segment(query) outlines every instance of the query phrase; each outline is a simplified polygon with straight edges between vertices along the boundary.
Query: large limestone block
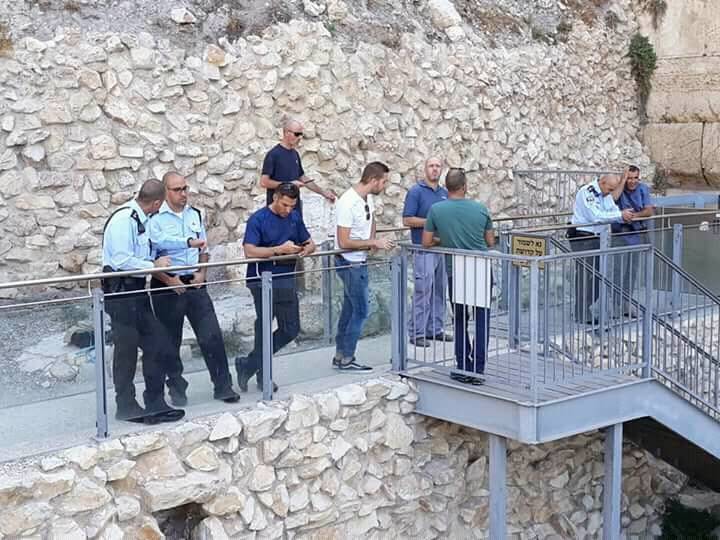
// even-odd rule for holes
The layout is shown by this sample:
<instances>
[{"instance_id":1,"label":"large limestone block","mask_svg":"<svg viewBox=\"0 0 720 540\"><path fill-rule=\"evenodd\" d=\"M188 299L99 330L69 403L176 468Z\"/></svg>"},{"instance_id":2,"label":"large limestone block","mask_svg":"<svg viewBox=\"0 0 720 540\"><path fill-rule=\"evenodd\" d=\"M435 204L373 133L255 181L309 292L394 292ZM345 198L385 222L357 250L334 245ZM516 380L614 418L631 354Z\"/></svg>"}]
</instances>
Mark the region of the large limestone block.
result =
<instances>
[{"instance_id":1,"label":"large limestone block","mask_svg":"<svg viewBox=\"0 0 720 540\"><path fill-rule=\"evenodd\" d=\"M690 123L688 124L647 124L644 133L645 143L652 158L671 174L683 177L702 178L701 162L703 125L699 123Z\"/></svg>"},{"instance_id":2,"label":"large limestone block","mask_svg":"<svg viewBox=\"0 0 720 540\"><path fill-rule=\"evenodd\" d=\"M189 473L184 477L150 482L145 485L143 491L144 501L147 508L152 512L168 509L192 502L202 503L207 502L225 488L216 475L194 471Z\"/></svg>"},{"instance_id":3,"label":"large limestone block","mask_svg":"<svg viewBox=\"0 0 720 540\"><path fill-rule=\"evenodd\" d=\"M693 56L716 53L720 52L720 3L713 0L685 0L681 2L667 2L667 8L656 29L654 28L651 15L646 14L640 18L641 30L644 34L650 36L659 57L672 56Z\"/></svg>"},{"instance_id":4,"label":"large limestone block","mask_svg":"<svg viewBox=\"0 0 720 540\"><path fill-rule=\"evenodd\" d=\"M720 121L720 109L717 105L720 101L720 57L700 57L689 60L685 58L669 58L659 60L657 69L653 77L652 87L647 106L647 114L650 122L675 122L679 123L705 121L716 122Z\"/></svg>"},{"instance_id":5,"label":"large limestone block","mask_svg":"<svg viewBox=\"0 0 720 540\"><path fill-rule=\"evenodd\" d=\"M720 123L712 123L710 124L705 124L703 136L703 142L702 165L704 172L705 179L711 184L716 187L720 187Z\"/></svg>"}]
</instances>

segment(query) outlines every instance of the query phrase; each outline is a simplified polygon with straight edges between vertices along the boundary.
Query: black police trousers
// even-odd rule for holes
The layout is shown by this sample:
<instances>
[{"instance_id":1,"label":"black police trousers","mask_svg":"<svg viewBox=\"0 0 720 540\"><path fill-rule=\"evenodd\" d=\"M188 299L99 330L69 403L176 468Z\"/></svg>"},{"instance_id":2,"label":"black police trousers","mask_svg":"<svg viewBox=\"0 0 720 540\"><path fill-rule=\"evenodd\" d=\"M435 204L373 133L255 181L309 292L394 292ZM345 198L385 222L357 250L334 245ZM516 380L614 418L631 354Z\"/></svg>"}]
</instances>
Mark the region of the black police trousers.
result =
<instances>
[{"instance_id":1,"label":"black police trousers","mask_svg":"<svg viewBox=\"0 0 720 540\"><path fill-rule=\"evenodd\" d=\"M277 322L277 328L272 335L272 346L273 354L276 353L296 338L300 331L299 301L296 287L280 287L274 286L272 293L272 309L273 317ZM249 353L245 367L249 372L258 374L258 380L262 380L263 370L262 356L263 350L263 330L262 287L252 285L249 289L253 298L256 316L254 327L254 349Z\"/></svg>"},{"instance_id":2,"label":"black police trousers","mask_svg":"<svg viewBox=\"0 0 720 540\"><path fill-rule=\"evenodd\" d=\"M167 408L164 398L164 381L167 366L170 362L171 344L164 327L152 312L149 296L144 290L144 280L135 280L128 278L123 290L128 291L137 290L138 293L106 298L106 310L110 316L112 327L112 340L114 345L113 360L113 376L118 410L122 411L135 404L136 398L136 391L134 383L139 347L143 352L142 367L145 384L144 400L147 411L160 410Z\"/></svg>"},{"instance_id":3,"label":"black police trousers","mask_svg":"<svg viewBox=\"0 0 720 540\"><path fill-rule=\"evenodd\" d=\"M153 303L157 317L163 324L169 335L175 354L168 368L167 375L168 386L184 391L188 384L182 376L184 369L179 353L182 341L184 320L186 316L195 334L212 382L215 390L223 390L232 386L232 382L222 334L213 304L205 286L199 288L187 287L182 294L177 294L174 289L160 290L167 286L156 279L152 279L151 284Z\"/></svg>"}]
</instances>

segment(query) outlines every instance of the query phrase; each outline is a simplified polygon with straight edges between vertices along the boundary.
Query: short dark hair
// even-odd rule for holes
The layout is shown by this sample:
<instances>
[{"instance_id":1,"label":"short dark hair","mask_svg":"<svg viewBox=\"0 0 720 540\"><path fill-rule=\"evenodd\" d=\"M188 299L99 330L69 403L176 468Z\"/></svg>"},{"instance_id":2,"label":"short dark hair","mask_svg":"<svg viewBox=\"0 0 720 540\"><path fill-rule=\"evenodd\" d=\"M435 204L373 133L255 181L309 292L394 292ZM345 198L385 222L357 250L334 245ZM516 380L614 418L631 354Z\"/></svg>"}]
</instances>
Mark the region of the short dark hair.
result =
<instances>
[{"instance_id":1,"label":"short dark hair","mask_svg":"<svg viewBox=\"0 0 720 540\"><path fill-rule=\"evenodd\" d=\"M630 165L628 168L628 172L635 172L639 173L640 171L639 167L638 167L635 165Z\"/></svg>"},{"instance_id":2,"label":"short dark hair","mask_svg":"<svg viewBox=\"0 0 720 540\"><path fill-rule=\"evenodd\" d=\"M161 201L165 199L165 188L162 182L156 179L149 179L143 183L137 197L138 201L144 203L151 203L157 201Z\"/></svg>"},{"instance_id":3,"label":"short dark hair","mask_svg":"<svg viewBox=\"0 0 720 540\"><path fill-rule=\"evenodd\" d=\"M385 174L389 173L389 167L385 164L379 161L375 161L366 165L362 173L360 182L363 184L367 184L374 179L381 178Z\"/></svg>"},{"instance_id":4,"label":"short dark hair","mask_svg":"<svg viewBox=\"0 0 720 540\"><path fill-rule=\"evenodd\" d=\"M299 188L295 184L287 182L283 182L275 189L274 193L278 195L278 197L287 197L293 199L298 199L299 195Z\"/></svg>"},{"instance_id":5,"label":"short dark hair","mask_svg":"<svg viewBox=\"0 0 720 540\"><path fill-rule=\"evenodd\" d=\"M445 181L445 186L448 192L456 192L462 189L467 185L467 181L466 177L465 170L461 168L450 168L447 173Z\"/></svg>"}]
</instances>

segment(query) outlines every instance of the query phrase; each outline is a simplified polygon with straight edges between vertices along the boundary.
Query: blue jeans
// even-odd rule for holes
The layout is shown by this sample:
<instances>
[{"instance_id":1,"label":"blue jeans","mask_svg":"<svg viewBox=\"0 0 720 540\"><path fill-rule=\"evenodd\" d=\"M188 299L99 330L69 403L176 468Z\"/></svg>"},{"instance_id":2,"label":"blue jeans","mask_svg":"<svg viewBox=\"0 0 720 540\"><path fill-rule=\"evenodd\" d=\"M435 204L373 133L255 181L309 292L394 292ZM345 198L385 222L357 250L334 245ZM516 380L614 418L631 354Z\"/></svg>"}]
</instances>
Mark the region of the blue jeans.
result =
<instances>
[{"instance_id":1,"label":"blue jeans","mask_svg":"<svg viewBox=\"0 0 720 540\"><path fill-rule=\"evenodd\" d=\"M369 298L368 269L366 263L351 263L339 255L335 257L335 265L337 274L343 283L344 289L343 303L339 318L336 339L336 352L346 358L353 358L365 322L369 314Z\"/></svg>"},{"instance_id":2,"label":"blue jeans","mask_svg":"<svg viewBox=\"0 0 720 540\"><path fill-rule=\"evenodd\" d=\"M490 334L489 330L490 316L490 309L455 303L453 298L455 339L454 347L457 369L480 374L484 373ZM475 341L473 346L468 331L468 322L472 312L474 316L475 326ZM453 284L452 277L448 277L450 295L452 299Z\"/></svg>"}]
</instances>

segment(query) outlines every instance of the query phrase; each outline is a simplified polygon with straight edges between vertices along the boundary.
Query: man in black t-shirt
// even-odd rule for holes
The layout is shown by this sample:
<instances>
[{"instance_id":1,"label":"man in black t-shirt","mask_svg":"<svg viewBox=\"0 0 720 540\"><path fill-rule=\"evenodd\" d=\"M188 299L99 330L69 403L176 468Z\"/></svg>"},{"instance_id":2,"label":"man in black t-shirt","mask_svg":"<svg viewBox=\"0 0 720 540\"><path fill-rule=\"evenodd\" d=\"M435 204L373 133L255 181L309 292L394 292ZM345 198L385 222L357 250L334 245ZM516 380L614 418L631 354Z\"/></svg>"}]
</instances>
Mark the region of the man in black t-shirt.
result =
<instances>
[{"instance_id":1,"label":"man in black t-shirt","mask_svg":"<svg viewBox=\"0 0 720 540\"><path fill-rule=\"evenodd\" d=\"M323 190L316 184L314 180L306 177L304 172L299 154L296 149L303 135L303 127L301 123L292 119L288 119L283 122L283 132L281 141L266 154L263 164L260 182L261 187L267 188L267 205L272 204L274 191L281 183L293 183L299 188L306 187L310 190L321 195L331 202L335 202L336 196L331 190ZM301 210L300 201L298 200L297 210Z\"/></svg>"}]
</instances>

